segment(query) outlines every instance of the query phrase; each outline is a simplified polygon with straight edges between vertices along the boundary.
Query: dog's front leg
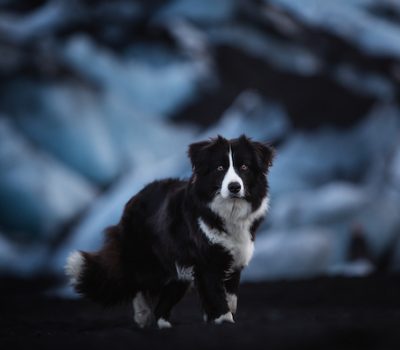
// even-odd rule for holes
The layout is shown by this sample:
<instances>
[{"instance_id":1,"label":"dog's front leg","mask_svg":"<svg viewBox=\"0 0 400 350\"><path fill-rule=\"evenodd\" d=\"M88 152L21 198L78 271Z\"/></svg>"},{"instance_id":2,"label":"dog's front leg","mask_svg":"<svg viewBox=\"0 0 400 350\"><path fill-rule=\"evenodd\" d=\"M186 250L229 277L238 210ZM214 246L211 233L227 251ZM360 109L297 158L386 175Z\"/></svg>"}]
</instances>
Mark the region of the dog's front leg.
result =
<instances>
[{"instance_id":1,"label":"dog's front leg","mask_svg":"<svg viewBox=\"0 0 400 350\"><path fill-rule=\"evenodd\" d=\"M228 306L234 316L237 310L237 304L238 292L240 281L241 272L242 271L238 270L232 273L225 281L226 295Z\"/></svg>"},{"instance_id":2,"label":"dog's front leg","mask_svg":"<svg viewBox=\"0 0 400 350\"><path fill-rule=\"evenodd\" d=\"M205 321L211 321L217 324L225 322L234 322L232 313L229 309L226 297L226 293L222 275L217 273L207 272L201 272L196 274L196 281L197 287L202 303L205 313Z\"/></svg>"}]
</instances>

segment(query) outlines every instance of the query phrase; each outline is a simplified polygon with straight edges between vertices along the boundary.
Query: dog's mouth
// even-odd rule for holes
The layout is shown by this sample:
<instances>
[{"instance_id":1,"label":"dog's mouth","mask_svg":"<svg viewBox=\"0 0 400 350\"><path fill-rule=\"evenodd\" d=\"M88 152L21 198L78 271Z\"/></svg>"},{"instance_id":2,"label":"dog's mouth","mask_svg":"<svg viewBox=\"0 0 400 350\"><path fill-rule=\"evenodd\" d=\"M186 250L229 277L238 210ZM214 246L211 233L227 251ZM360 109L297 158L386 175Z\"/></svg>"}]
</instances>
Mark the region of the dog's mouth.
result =
<instances>
[{"instance_id":1,"label":"dog's mouth","mask_svg":"<svg viewBox=\"0 0 400 350\"><path fill-rule=\"evenodd\" d=\"M228 198L233 199L243 199L245 198L241 195L237 194L230 194Z\"/></svg>"},{"instance_id":2,"label":"dog's mouth","mask_svg":"<svg viewBox=\"0 0 400 350\"><path fill-rule=\"evenodd\" d=\"M236 201L239 200L245 200L245 196L243 195L238 193L238 194L231 193L226 197L223 199Z\"/></svg>"},{"instance_id":3,"label":"dog's mouth","mask_svg":"<svg viewBox=\"0 0 400 350\"><path fill-rule=\"evenodd\" d=\"M220 189L218 189L214 194L214 198L217 197L221 197L222 199L229 200L245 200L245 196L240 194L240 193L237 194L231 193L226 197L223 196Z\"/></svg>"}]
</instances>

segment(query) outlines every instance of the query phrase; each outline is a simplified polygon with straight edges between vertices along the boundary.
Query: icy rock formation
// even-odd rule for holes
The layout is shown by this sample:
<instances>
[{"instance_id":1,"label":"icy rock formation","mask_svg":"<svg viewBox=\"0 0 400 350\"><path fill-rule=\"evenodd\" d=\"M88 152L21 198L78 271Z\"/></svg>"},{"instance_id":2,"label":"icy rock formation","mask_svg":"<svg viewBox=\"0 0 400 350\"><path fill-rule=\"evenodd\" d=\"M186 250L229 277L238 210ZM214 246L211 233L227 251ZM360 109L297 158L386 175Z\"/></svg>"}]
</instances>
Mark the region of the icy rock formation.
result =
<instances>
[{"instance_id":1,"label":"icy rock formation","mask_svg":"<svg viewBox=\"0 0 400 350\"><path fill-rule=\"evenodd\" d=\"M160 49L157 53L157 62L148 59L152 52L145 54L139 54L146 49L142 47L138 54L134 51L122 60L111 51L96 45L90 38L83 36L78 36L71 39L65 46L64 55L69 64L84 75L93 80L103 88L105 93L111 93L119 96L122 102L136 111L151 117L159 117L171 112L179 105L184 103L195 94L198 83L203 79L206 72L194 62L177 58L171 55L165 50Z\"/></svg>"},{"instance_id":2,"label":"icy rock formation","mask_svg":"<svg viewBox=\"0 0 400 350\"><path fill-rule=\"evenodd\" d=\"M0 276L15 276L29 278L42 274L48 261L49 248L43 243L38 243L22 244L6 239L5 235L0 232Z\"/></svg>"},{"instance_id":3,"label":"icy rock formation","mask_svg":"<svg viewBox=\"0 0 400 350\"><path fill-rule=\"evenodd\" d=\"M309 227L309 228L289 230L271 230L257 238L255 253L250 263L249 267L244 270L243 281L255 281L288 278L299 278L310 277L324 273L334 260L334 255L338 253L335 241L335 232L326 228L318 227Z\"/></svg>"},{"instance_id":4,"label":"icy rock formation","mask_svg":"<svg viewBox=\"0 0 400 350\"><path fill-rule=\"evenodd\" d=\"M2 95L3 103L13 116L20 130L25 134L27 138L62 162L94 183L102 185L110 182L118 175L119 167L119 158L106 126L100 118L102 113L100 96L76 84L50 84L46 85L29 83L25 81L21 81L10 86L6 94ZM20 104L21 99L31 103Z\"/></svg>"},{"instance_id":5,"label":"icy rock formation","mask_svg":"<svg viewBox=\"0 0 400 350\"><path fill-rule=\"evenodd\" d=\"M369 174L373 177L372 173L376 170L381 173L378 162L386 160L395 145L398 135L400 114L398 108L389 108L385 106L379 106L374 109L366 119L353 127L344 131L327 127L316 131L302 132L297 131L279 148L279 154L270 173L271 190L275 196L294 191L310 189L336 179L355 181L359 180ZM376 173L375 178L380 175Z\"/></svg>"},{"instance_id":6,"label":"icy rock formation","mask_svg":"<svg viewBox=\"0 0 400 350\"><path fill-rule=\"evenodd\" d=\"M400 43L397 39L400 35L400 27L394 23L388 21L373 12L373 8L385 3L388 7L392 6L394 10L399 12L400 6L395 1L365 0L339 0L327 3L322 6L318 0L303 0L299 1L285 0L272 0L270 2L284 8L299 18L306 23L323 28L345 38L351 41L367 53L381 55L394 55L400 58Z\"/></svg>"},{"instance_id":7,"label":"icy rock formation","mask_svg":"<svg viewBox=\"0 0 400 350\"><path fill-rule=\"evenodd\" d=\"M3 227L20 236L30 239L37 239L38 235L48 239L53 235L57 233L57 229L78 214L94 199L96 192L92 185L60 163L48 156L33 148L24 138L11 122L1 117L0 122L0 201L2 205L0 216Z\"/></svg>"},{"instance_id":8,"label":"icy rock formation","mask_svg":"<svg viewBox=\"0 0 400 350\"><path fill-rule=\"evenodd\" d=\"M233 16L237 7L237 1L225 0L220 0L216 2L212 0L204 0L200 2L195 0L174 0L162 8L155 16L157 21L165 21L171 19L181 18L182 17L197 22L203 22L207 23L218 22L226 20Z\"/></svg>"},{"instance_id":9,"label":"icy rock formation","mask_svg":"<svg viewBox=\"0 0 400 350\"><path fill-rule=\"evenodd\" d=\"M363 226L365 239L378 266L391 248L398 254L388 260L398 262L399 208L399 118L398 97L400 92L399 37L400 5L392 0L342 0L326 2L307 0L132 1L124 0L92 2L89 7L85 1L48 1L28 6L19 0L4 2L0 19L0 107L5 116L0 122L0 197L10 204L0 209L0 223L3 234L58 239L62 230L65 234L49 265L60 274L66 255L72 249L94 250L101 242L103 229L118 220L127 199L151 180L167 176L185 177L191 173L185 150L190 142L221 134L231 138L245 132L256 139L272 142L278 149L270 174L271 210L257 240L255 258L248 271L248 280L307 276L323 273L368 273L358 267L349 267L346 255L354 222Z\"/></svg>"},{"instance_id":10,"label":"icy rock formation","mask_svg":"<svg viewBox=\"0 0 400 350\"><path fill-rule=\"evenodd\" d=\"M241 134L251 135L252 138L267 141L270 143L283 139L289 133L290 127L290 122L282 107L277 104L267 101L261 96L254 91L246 91L239 95L232 105L225 112L222 116L220 121L214 126L206 130L201 137L206 138L208 136L220 134L228 138L234 138Z\"/></svg>"}]
</instances>

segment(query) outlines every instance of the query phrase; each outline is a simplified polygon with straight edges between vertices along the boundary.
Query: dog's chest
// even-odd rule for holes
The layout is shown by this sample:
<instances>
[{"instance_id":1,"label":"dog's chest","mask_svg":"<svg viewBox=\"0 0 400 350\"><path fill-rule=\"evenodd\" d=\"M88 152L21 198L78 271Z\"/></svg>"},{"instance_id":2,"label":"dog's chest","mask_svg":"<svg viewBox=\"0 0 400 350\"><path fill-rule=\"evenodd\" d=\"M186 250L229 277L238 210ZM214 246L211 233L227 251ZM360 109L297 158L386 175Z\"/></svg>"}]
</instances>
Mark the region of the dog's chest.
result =
<instances>
[{"instance_id":1,"label":"dog's chest","mask_svg":"<svg viewBox=\"0 0 400 350\"><path fill-rule=\"evenodd\" d=\"M268 198L265 198L258 209L252 213L250 204L246 202L229 202L228 204L224 201L215 201L211 203L210 208L213 212L220 216L223 221L225 230L223 231L217 229L209 226L200 217L198 221L200 228L211 244L217 244L221 246L231 255L232 259L231 269L240 269L248 265L254 251L254 243L250 232L251 227L255 220L259 219L264 216L268 205Z\"/></svg>"},{"instance_id":2,"label":"dog's chest","mask_svg":"<svg viewBox=\"0 0 400 350\"><path fill-rule=\"evenodd\" d=\"M249 223L230 223L225 225L226 231L221 231L210 227L199 217L199 225L201 230L205 235L210 243L222 246L232 257L231 269L241 269L248 264L253 254L254 248L254 243L251 238L249 227Z\"/></svg>"},{"instance_id":3,"label":"dog's chest","mask_svg":"<svg viewBox=\"0 0 400 350\"><path fill-rule=\"evenodd\" d=\"M248 265L253 254L254 250L254 243L251 237L250 229L252 222L248 221L239 221L241 222L229 223L225 223L226 231L226 236L225 247L230 253L232 257L232 268L242 268Z\"/></svg>"}]
</instances>

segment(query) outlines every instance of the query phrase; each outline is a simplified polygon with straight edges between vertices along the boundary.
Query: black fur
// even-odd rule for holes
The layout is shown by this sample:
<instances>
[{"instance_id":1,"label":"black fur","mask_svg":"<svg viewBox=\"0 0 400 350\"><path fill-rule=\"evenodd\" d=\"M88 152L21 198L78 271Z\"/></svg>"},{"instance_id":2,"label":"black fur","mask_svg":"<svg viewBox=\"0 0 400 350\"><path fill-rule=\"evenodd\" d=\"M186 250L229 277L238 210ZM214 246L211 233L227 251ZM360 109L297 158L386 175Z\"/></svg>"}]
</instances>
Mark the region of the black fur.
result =
<instances>
[{"instance_id":1,"label":"black fur","mask_svg":"<svg viewBox=\"0 0 400 350\"><path fill-rule=\"evenodd\" d=\"M108 229L106 233L106 241L102 249L95 253L81 252L85 262L74 289L80 293L100 303L108 305L131 299L139 292L144 293L156 302L153 309L156 320L160 318L168 319L172 308L184 295L191 282L178 279L176 264L187 267L193 267L193 278L208 320L215 319L229 311L225 292L237 295L241 268L231 269L233 256L219 244L212 244L199 227L199 217L211 228L225 232L227 221L211 210L209 205L218 193L226 171L217 171L218 166L229 167L227 153L231 147L235 170L242 179L247 190L244 198L239 200L249 202L253 211L259 207L268 190L266 175L272 161L273 151L269 146L251 140L244 136L237 139L227 140L220 136L218 138L196 143L189 146L188 154L193 165L193 174L189 180L167 179L149 184L127 202L120 221L117 225ZM257 218L252 224L248 233L254 239L256 229L263 219ZM240 167L243 163L248 165L248 169L243 171Z\"/></svg>"}]
</instances>

